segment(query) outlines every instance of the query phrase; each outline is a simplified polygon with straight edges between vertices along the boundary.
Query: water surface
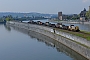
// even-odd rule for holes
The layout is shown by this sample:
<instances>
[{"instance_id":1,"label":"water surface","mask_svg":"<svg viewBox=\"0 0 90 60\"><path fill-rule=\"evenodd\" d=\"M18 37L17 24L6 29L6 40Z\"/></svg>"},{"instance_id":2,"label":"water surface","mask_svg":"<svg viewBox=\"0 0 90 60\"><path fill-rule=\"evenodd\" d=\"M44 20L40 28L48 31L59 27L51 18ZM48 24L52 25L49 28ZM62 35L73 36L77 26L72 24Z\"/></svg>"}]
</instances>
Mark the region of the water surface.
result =
<instances>
[{"instance_id":1,"label":"water surface","mask_svg":"<svg viewBox=\"0 0 90 60\"><path fill-rule=\"evenodd\" d=\"M29 31L29 32L25 30L17 28L9 27L4 25L0 25L0 60L86 60L86 59L73 51L66 47L60 43L59 43L52 39L46 36L39 34L35 32Z\"/></svg>"}]
</instances>

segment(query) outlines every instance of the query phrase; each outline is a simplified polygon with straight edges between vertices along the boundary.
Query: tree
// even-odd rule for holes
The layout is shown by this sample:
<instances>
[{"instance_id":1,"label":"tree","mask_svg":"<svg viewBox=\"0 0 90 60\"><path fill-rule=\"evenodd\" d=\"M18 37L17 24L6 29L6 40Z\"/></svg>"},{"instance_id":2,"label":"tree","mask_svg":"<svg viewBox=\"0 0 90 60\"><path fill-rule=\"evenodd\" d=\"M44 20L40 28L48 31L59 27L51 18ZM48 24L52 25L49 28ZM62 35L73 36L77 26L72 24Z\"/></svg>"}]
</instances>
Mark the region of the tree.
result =
<instances>
[{"instance_id":1,"label":"tree","mask_svg":"<svg viewBox=\"0 0 90 60\"><path fill-rule=\"evenodd\" d=\"M70 18L70 16L67 16L68 21Z\"/></svg>"},{"instance_id":2,"label":"tree","mask_svg":"<svg viewBox=\"0 0 90 60\"><path fill-rule=\"evenodd\" d=\"M90 10L86 12L86 15L87 19L90 19Z\"/></svg>"},{"instance_id":3,"label":"tree","mask_svg":"<svg viewBox=\"0 0 90 60\"><path fill-rule=\"evenodd\" d=\"M10 18L8 17L7 16L6 21L10 21Z\"/></svg>"},{"instance_id":4,"label":"tree","mask_svg":"<svg viewBox=\"0 0 90 60\"><path fill-rule=\"evenodd\" d=\"M6 21L10 21L13 20L13 17L10 15L6 16L5 19Z\"/></svg>"}]
</instances>

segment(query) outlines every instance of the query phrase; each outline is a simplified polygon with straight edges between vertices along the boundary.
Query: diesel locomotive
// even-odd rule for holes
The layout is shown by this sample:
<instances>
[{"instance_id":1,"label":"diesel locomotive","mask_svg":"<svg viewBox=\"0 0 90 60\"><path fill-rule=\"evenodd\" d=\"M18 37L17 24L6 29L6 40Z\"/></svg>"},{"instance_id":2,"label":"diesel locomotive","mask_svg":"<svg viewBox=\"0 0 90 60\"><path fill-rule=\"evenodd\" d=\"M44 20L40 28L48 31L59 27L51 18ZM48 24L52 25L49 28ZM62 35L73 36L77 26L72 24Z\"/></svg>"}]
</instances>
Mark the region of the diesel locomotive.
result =
<instances>
[{"instance_id":1,"label":"diesel locomotive","mask_svg":"<svg viewBox=\"0 0 90 60\"><path fill-rule=\"evenodd\" d=\"M32 20L27 23L33 24L42 25L55 28L62 29L66 30L71 31L79 32L80 31L78 26L70 25L71 26L64 25L61 23L53 24L49 22L46 22L44 23L40 21L35 22Z\"/></svg>"}]
</instances>

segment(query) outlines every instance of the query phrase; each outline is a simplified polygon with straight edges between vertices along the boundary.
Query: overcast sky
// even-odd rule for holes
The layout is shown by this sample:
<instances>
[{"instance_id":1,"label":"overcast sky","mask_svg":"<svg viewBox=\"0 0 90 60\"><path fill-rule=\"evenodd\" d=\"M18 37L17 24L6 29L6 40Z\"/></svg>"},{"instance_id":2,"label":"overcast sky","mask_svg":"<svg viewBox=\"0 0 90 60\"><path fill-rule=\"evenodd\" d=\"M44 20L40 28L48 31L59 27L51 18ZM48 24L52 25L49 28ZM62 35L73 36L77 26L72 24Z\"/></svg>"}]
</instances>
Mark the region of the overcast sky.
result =
<instances>
[{"instance_id":1,"label":"overcast sky","mask_svg":"<svg viewBox=\"0 0 90 60\"><path fill-rule=\"evenodd\" d=\"M84 9L85 7L88 11L88 8L90 4L90 0L0 0L0 12L35 12L44 13L57 14L57 12L61 11L64 13L62 14L67 14L80 13L80 11Z\"/></svg>"}]
</instances>

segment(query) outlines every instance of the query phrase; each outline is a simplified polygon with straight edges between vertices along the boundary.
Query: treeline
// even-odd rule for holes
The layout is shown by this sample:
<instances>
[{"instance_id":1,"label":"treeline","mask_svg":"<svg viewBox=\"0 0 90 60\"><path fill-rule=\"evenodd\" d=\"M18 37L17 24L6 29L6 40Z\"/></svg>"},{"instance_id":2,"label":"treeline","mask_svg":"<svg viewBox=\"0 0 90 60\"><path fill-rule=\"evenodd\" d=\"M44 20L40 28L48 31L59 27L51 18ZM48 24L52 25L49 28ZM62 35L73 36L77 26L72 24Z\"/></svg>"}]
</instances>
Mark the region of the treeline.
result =
<instances>
[{"instance_id":1,"label":"treeline","mask_svg":"<svg viewBox=\"0 0 90 60\"><path fill-rule=\"evenodd\" d=\"M86 12L86 15L87 19L90 19L90 10Z\"/></svg>"},{"instance_id":2,"label":"treeline","mask_svg":"<svg viewBox=\"0 0 90 60\"><path fill-rule=\"evenodd\" d=\"M15 20L19 21L32 20L36 20L45 19L49 19L41 16L39 17L35 16L29 17L17 17L19 16L14 17L11 15L7 15L9 16L4 16L0 18L0 21L6 20L7 21Z\"/></svg>"}]
</instances>

